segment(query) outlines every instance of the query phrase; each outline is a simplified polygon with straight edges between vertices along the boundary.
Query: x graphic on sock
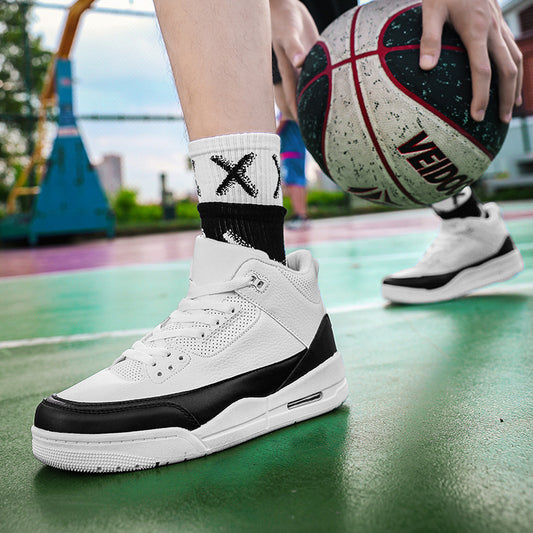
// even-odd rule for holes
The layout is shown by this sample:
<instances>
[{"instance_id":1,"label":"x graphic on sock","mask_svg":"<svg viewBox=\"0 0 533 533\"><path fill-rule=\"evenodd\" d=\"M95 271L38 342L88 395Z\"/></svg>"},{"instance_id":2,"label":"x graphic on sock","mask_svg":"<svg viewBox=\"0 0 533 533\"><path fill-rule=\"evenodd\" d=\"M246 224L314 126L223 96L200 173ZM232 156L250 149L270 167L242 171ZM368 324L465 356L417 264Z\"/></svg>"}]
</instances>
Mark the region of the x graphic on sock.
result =
<instances>
[{"instance_id":1,"label":"x graphic on sock","mask_svg":"<svg viewBox=\"0 0 533 533\"><path fill-rule=\"evenodd\" d=\"M255 153L251 152L243 156L236 164L235 164L218 155L211 156L211 160L226 171L228 173L226 178L222 182L216 190L216 194L220 196L227 193L231 186L238 183L244 190L249 195L255 198L258 194L258 190L246 175L246 171L256 157Z\"/></svg>"},{"instance_id":2,"label":"x graphic on sock","mask_svg":"<svg viewBox=\"0 0 533 533\"><path fill-rule=\"evenodd\" d=\"M276 188L273 196L276 200L279 196L279 195L281 187L281 170L279 161L276 155L272 155L272 158L276 167L278 178Z\"/></svg>"}]
</instances>

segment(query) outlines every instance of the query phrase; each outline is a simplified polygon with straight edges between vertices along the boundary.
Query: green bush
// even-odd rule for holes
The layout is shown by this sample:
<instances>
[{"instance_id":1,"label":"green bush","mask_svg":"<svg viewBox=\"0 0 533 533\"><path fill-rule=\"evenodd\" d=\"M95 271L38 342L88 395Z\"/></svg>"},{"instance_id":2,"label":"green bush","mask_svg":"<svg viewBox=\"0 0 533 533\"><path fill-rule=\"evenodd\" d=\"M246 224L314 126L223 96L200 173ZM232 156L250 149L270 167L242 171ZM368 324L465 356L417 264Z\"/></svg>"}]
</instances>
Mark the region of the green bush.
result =
<instances>
[{"instance_id":1,"label":"green bush","mask_svg":"<svg viewBox=\"0 0 533 533\"><path fill-rule=\"evenodd\" d=\"M317 210L320 211L324 210L327 216L334 216L339 213L334 212L334 208L341 207L345 209L349 207L349 199L348 194L341 191L333 191L307 190L307 203L310 210L310 215L314 216ZM283 203L288 212L289 217L292 213L292 205L288 194L284 194Z\"/></svg>"},{"instance_id":2,"label":"green bush","mask_svg":"<svg viewBox=\"0 0 533 533\"><path fill-rule=\"evenodd\" d=\"M199 219L199 215L196 202L192 202L189 200L183 200L178 202L176 206L176 215L178 219L187 219L194 220Z\"/></svg>"},{"instance_id":3,"label":"green bush","mask_svg":"<svg viewBox=\"0 0 533 533\"><path fill-rule=\"evenodd\" d=\"M309 190L307 196L308 206L344 206L348 205L347 193L340 191L329 191Z\"/></svg>"},{"instance_id":4,"label":"green bush","mask_svg":"<svg viewBox=\"0 0 533 533\"><path fill-rule=\"evenodd\" d=\"M112 206L116 216L117 221L122 222L130 221L134 210L137 205L137 191L128 189L121 189L117 194L113 201Z\"/></svg>"},{"instance_id":5,"label":"green bush","mask_svg":"<svg viewBox=\"0 0 533 533\"><path fill-rule=\"evenodd\" d=\"M137 191L129 189L121 189L113 200L112 205L118 222L150 222L162 220L162 208L158 205L143 205L137 203Z\"/></svg>"},{"instance_id":6,"label":"green bush","mask_svg":"<svg viewBox=\"0 0 533 533\"><path fill-rule=\"evenodd\" d=\"M481 201L485 202L489 201L498 202L505 201L528 200L533 198L533 187L531 186L514 187L499 189L489 194L483 188L482 184L478 185L479 182L475 184L474 189Z\"/></svg>"},{"instance_id":7,"label":"green bush","mask_svg":"<svg viewBox=\"0 0 533 533\"><path fill-rule=\"evenodd\" d=\"M162 209L160 205L155 205L136 205L133 209L131 215L131 220L138 221L157 221L162 219Z\"/></svg>"}]
</instances>

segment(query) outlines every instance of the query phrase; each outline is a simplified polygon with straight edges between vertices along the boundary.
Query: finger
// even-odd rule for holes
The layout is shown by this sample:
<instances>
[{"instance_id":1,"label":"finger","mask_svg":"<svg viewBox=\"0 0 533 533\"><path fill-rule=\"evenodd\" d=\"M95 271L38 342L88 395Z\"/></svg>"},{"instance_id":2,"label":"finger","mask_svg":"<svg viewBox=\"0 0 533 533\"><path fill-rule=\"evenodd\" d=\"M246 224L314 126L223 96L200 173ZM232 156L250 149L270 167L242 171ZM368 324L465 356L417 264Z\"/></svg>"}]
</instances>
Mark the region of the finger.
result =
<instances>
[{"instance_id":1,"label":"finger","mask_svg":"<svg viewBox=\"0 0 533 533\"><path fill-rule=\"evenodd\" d=\"M302 67L305 60L310 50L315 43L318 39L318 36L316 40L311 41L306 45L299 41L298 42L294 42L292 47L287 53L288 57L291 59L291 63L294 68L298 69Z\"/></svg>"},{"instance_id":2,"label":"finger","mask_svg":"<svg viewBox=\"0 0 533 533\"><path fill-rule=\"evenodd\" d=\"M285 53L281 50L275 52L278 59L278 67L281 75L283 91L285 96L286 103L290 110L293 117L297 118L297 106L296 97L298 73Z\"/></svg>"},{"instance_id":3,"label":"finger","mask_svg":"<svg viewBox=\"0 0 533 533\"><path fill-rule=\"evenodd\" d=\"M295 118L289 108L286 102L285 94L283 90L283 87L281 83L274 85L275 101L276 105L280 111L282 120L290 120L295 121Z\"/></svg>"},{"instance_id":4,"label":"finger","mask_svg":"<svg viewBox=\"0 0 533 533\"><path fill-rule=\"evenodd\" d=\"M499 86L499 101L500 119L502 122L509 123L512 117L512 112L516 98L516 90L518 74L518 69L512 57L509 49L500 32L490 38L489 43L492 57L497 69Z\"/></svg>"},{"instance_id":5,"label":"finger","mask_svg":"<svg viewBox=\"0 0 533 533\"><path fill-rule=\"evenodd\" d=\"M486 109L488 105L490 92L491 66L487 46L487 32L483 35L482 31L474 33L475 37L469 36L466 38L460 35L467 51L471 70L472 82L472 98L470 112L472 118L476 121L483 121Z\"/></svg>"},{"instance_id":6,"label":"finger","mask_svg":"<svg viewBox=\"0 0 533 533\"><path fill-rule=\"evenodd\" d=\"M511 56L517 67L517 79L515 95L515 105L518 106L522 105L522 97L523 75L524 74L523 67L523 57L522 53L518 47L510 30L506 25L503 32L503 37L509 49Z\"/></svg>"},{"instance_id":7,"label":"finger","mask_svg":"<svg viewBox=\"0 0 533 533\"><path fill-rule=\"evenodd\" d=\"M423 28L420 46L420 53L419 66L424 70L429 70L433 68L437 65L441 51L442 29L446 20L447 14L446 10L441 3L431 2L427 1L422 4L422 16Z\"/></svg>"},{"instance_id":8,"label":"finger","mask_svg":"<svg viewBox=\"0 0 533 533\"><path fill-rule=\"evenodd\" d=\"M320 37L318 30L315 23L310 17L309 19L304 21L304 29L301 36L302 38L302 43L303 54L301 54L297 61L293 63L294 67L301 68L309 52L319 39Z\"/></svg>"},{"instance_id":9,"label":"finger","mask_svg":"<svg viewBox=\"0 0 533 533\"><path fill-rule=\"evenodd\" d=\"M286 40L283 44L284 55L288 58L293 68L301 67L305 59L306 55L308 51L299 38L295 36L291 38Z\"/></svg>"}]
</instances>

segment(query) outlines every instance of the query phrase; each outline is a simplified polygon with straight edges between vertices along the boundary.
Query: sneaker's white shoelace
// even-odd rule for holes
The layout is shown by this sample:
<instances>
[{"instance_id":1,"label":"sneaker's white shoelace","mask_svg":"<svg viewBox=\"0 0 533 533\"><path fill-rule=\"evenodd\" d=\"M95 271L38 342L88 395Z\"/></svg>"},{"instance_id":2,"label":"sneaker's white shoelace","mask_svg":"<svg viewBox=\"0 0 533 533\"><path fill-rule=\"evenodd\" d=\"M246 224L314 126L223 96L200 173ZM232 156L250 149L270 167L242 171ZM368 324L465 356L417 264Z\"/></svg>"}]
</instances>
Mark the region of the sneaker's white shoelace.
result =
<instances>
[{"instance_id":1,"label":"sneaker's white shoelace","mask_svg":"<svg viewBox=\"0 0 533 533\"><path fill-rule=\"evenodd\" d=\"M157 326L144 338L134 343L132 347L124 352L115 362L122 361L126 358L138 361L149 365L155 363L154 358L168 357L169 353L168 349L159 346L149 345L144 341L157 344L157 341L179 337L187 337L200 338L205 336L206 326L209 328L220 323L220 313L231 316L235 311L235 306L230 302L224 301L223 295L232 293L237 290L254 284L255 276L251 276L236 278L226 282L199 286L191 280L188 294L180 303L177 310L173 311L166 320ZM165 328L172 323L190 327Z\"/></svg>"}]
</instances>

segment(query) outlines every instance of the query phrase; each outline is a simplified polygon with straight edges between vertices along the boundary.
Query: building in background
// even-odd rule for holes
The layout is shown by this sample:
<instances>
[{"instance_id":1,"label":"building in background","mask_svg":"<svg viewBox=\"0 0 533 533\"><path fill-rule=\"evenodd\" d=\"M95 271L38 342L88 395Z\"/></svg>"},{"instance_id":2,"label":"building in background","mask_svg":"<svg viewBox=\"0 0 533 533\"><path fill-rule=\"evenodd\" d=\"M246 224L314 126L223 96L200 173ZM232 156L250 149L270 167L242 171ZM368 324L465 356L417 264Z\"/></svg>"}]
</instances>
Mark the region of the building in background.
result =
<instances>
[{"instance_id":1,"label":"building in background","mask_svg":"<svg viewBox=\"0 0 533 533\"><path fill-rule=\"evenodd\" d=\"M122 187L122 159L120 155L114 154L104 154L102 161L95 166L99 176L101 184L108 196L115 196Z\"/></svg>"},{"instance_id":2,"label":"building in background","mask_svg":"<svg viewBox=\"0 0 533 533\"><path fill-rule=\"evenodd\" d=\"M501 6L504 17L512 32L523 55L524 70L523 93L523 98L524 102L517 114L522 115L533 115L533 0L509 0Z\"/></svg>"},{"instance_id":3,"label":"building in background","mask_svg":"<svg viewBox=\"0 0 533 533\"><path fill-rule=\"evenodd\" d=\"M512 32L523 55L524 68L523 91L523 106L514 109L514 117L510 124L506 139L500 151L487 170L482 181L482 185L488 193L492 193L499 189L512 188L524 190L533 187L533 25L533 0L508 0L502 3L502 10L504 17Z\"/></svg>"}]
</instances>

